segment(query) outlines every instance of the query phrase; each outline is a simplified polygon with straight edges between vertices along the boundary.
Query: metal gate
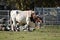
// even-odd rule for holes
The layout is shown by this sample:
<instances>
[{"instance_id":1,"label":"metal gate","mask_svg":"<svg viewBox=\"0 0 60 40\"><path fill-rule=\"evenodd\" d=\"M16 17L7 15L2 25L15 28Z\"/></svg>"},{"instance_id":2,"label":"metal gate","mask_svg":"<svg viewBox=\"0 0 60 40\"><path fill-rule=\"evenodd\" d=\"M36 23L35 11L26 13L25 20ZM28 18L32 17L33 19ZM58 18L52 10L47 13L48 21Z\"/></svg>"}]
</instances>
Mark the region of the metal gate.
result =
<instances>
[{"instance_id":1,"label":"metal gate","mask_svg":"<svg viewBox=\"0 0 60 40\"><path fill-rule=\"evenodd\" d=\"M4 25L7 26L9 23L9 10L0 10L0 25Z\"/></svg>"},{"instance_id":2,"label":"metal gate","mask_svg":"<svg viewBox=\"0 0 60 40\"><path fill-rule=\"evenodd\" d=\"M60 8L39 8L37 7L33 10L35 10L36 14L43 18L43 24L48 25L60 25Z\"/></svg>"}]
</instances>

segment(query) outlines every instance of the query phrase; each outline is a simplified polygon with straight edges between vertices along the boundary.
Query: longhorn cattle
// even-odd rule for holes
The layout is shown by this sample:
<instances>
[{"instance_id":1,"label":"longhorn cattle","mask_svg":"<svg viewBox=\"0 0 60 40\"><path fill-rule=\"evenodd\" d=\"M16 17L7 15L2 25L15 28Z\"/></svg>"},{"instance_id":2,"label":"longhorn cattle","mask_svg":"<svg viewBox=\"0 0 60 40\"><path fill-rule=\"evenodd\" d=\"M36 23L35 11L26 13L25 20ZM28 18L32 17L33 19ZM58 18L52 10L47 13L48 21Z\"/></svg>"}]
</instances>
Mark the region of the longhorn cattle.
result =
<instances>
[{"instance_id":1,"label":"longhorn cattle","mask_svg":"<svg viewBox=\"0 0 60 40\"><path fill-rule=\"evenodd\" d=\"M21 24L26 23L24 26L26 29L28 26L35 27L35 20L36 16L34 11L28 10L30 11L24 11L16 10L12 10L10 13L11 23L10 21L11 25L11 30L14 31L14 27L17 32L16 28L17 26L17 24L18 22L21 27Z\"/></svg>"}]
</instances>

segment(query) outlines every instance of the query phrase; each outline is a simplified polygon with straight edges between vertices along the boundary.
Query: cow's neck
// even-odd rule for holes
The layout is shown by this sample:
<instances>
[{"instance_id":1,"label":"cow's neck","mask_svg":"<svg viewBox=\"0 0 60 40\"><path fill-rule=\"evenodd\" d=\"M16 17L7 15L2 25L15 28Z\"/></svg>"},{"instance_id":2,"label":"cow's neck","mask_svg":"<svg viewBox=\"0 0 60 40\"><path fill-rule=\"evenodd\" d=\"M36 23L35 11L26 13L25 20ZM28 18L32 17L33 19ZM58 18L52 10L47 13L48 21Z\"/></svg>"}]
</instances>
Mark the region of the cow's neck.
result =
<instances>
[{"instance_id":1,"label":"cow's neck","mask_svg":"<svg viewBox=\"0 0 60 40\"><path fill-rule=\"evenodd\" d=\"M34 17L30 17L31 22L34 22L35 24L35 19L32 18Z\"/></svg>"}]
</instances>

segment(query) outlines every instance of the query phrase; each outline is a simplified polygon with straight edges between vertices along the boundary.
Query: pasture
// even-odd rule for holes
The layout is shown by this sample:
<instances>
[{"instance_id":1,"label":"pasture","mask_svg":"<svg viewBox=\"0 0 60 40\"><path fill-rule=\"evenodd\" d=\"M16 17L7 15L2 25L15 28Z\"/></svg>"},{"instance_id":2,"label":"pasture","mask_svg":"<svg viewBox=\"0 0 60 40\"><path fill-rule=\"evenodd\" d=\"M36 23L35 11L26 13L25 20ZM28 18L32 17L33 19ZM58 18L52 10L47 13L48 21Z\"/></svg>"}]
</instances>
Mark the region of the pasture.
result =
<instances>
[{"instance_id":1,"label":"pasture","mask_svg":"<svg viewBox=\"0 0 60 40\"><path fill-rule=\"evenodd\" d=\"M26 32L28 31L23 32L25 31L17 32L5 31L0 31L0 40L60 40L60 26L57 25L53 26L46 26L38 30L37 28L36 30L32 32Z\"/></svg>"}]
</instances>

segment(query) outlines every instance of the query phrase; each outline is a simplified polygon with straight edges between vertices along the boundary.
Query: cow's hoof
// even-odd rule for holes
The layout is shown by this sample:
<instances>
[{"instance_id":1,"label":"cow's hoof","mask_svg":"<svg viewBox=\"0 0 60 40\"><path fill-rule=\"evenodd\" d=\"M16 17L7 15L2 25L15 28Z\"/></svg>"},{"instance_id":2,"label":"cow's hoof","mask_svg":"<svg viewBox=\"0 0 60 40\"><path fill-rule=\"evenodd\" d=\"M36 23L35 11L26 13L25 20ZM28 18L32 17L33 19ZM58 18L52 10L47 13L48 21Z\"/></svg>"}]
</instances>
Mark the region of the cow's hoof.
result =
<instances>
[{"instance_id":1,"label":"cow's hoof","mask_svg":"<svg viewBox=\"0 0 60 40\"><path fill-rule=\"evenodd\" d=\"M27 30L30 32L32 32L32 30Z\"/></svg>"},{"instance_id":2,"label":"cow's hoof","mask_svg":"<svg viewBox=\"0 0 60 40\"><path fill-rule=\"evenodd\" d=\"M12 32L14 32L14 30L9 30Z\"/></svg>"},{"instance_id":3,"label":"cow's hoof","mask_svg":"<svg viewBox=\"0 0 60 40\"><path fill-rule=\"evenodd\" d=\"M28 30L23 30L26 31Z\"/></svg>"},{"instance_id":4,"label":"cow's hoof","mask_svg":"<svg viewBox=\"0 0 60 40\"><path fill-rule=\"evenodd\" d=\"M34 32L36 29L33 29Z\"/></svg>"},{"instance_id":5,"label":"cow's hoof","mask_svg":"<svg viewBox=\"0 0 60 40\"><path fill-rule=\"evenodd\" d=\"M2 27L2 31L6 30L5 29L5 27Z\"/></svg>"},{"instance_id":6,"label":"cow's hoof","mask_svg":"<svg viewBox=\"0 0 60 40\"><path fill-rule=\"evenodd\" d=\"M37 30L35 29L29 29L31 30L27 30L30 32Z\"/></svg>"}]
</instances>

